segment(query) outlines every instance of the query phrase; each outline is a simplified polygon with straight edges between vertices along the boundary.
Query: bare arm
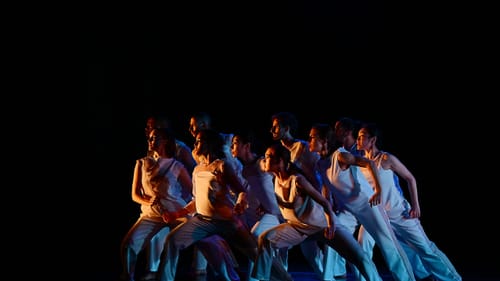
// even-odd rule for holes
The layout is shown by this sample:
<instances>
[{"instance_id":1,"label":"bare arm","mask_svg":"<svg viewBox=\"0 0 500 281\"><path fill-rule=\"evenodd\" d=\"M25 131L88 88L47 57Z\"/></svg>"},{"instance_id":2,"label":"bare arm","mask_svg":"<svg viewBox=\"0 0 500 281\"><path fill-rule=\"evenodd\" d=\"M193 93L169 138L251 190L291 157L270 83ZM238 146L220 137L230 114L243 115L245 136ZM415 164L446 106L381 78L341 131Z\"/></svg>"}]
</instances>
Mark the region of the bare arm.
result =
<instances>
[{"instance_id":1,"label":"bare arm","mask_svg":"<svg viewBox=\"0 0 500 281\"><path fill-rule=\"evenodd\" d=\"M189 214L193 215L196 211L195 200L193 199L182 208L176 211L172 212L165 211L162 214L163 221L166 223L170 223L181 217L185 217Z\"/></svg>"},{"instance_id":2,"label":"bare arm","mask_svg":"<svg viewBox=\"0 0 500 281\"><path fill-rule=\"evenodd\" d=\"M191 176L188 171L184 166L180 171L178 178L179 183L181 184L182 190L182 194L184 198L188 198L190 199L186 201L191 201L192 197L192 191L193 187L192 180Z\"/></svg>"},{"instance_id":3,"label":"bare arm","mask_svg":"<svg viewBox=\"0 0 500 281\"><path fill-rule=\"evenodd\" d=\"M182 215L184 212L188 214L194 214L196 211L195 200L193 194L193 183L191 174L185 166L183 166L180 171L178 178L178 180L182 187L183 191L182 190L183 195L186 194L186 197L189 197L189 202L188 202L181 211Z\"/></svg>"},{"instance_id":4,"label":"bare arm","mask_svg":"<svg viewBox=\"0 0 500 281\"><path fill-rule=\"evenodd\" d=\"M315 168L317 163L319 159L319 155L317 153L309 151L309 144L306 142L301 142L301 151L299 161L303 163L300 166L306 176L308 181L319 190L321 190L321 184L318 180L315 175Z\"/></svg>"},{"instance_id":5,"label":"bare arm","mask_svg":"<svg viewBox=\"0 0 500 281\"><path fill-rule=\"evenodd\" d=\"M163 220L167 223L171 223L180 217L184 217L189 214L194 214L196 211L196 209L194 197L191 197L190 201L182 208L178 210L173 212L169 212L165 211L162 215ZM190 194L192 195L193 186L192 179L189 173L183 165L178 176L178 180L182 187L182 195Z\"/></svg>"},{"instance_id":6,"label":"bare arm","mask_svg":"<svg viewBox=\"0 0 500 281\"><path fill-rule=\"evenodd\" d=\"M382 190L379 179L375 164L372 160L366 158L361 156L356 156L351 153L347 152L341 152L339 155L338 160L341 164L341 168L345 169L350 167L350 165L355 165L361 167L367 168L371 174L374 180L374 193L369 200L369 201L372 206L381 203L381 190Z\"/></svg>"},{"instance_id":7,"label":"bare arm","mask_svg":"<svg viewBox=\"0 0 500 281\"><path fill-rule=\"evenodd\" d=\"M241 214L246 209L248 205L247 198L248 182L238 175L231 165L225 161L224 161L222 169L225 181L228 183L233 192L238 195L234 209L237 214Z\"/></svg>"},{"instance_id":8,"label":"bare arm","mask_svg":"<svg viewBox=\"0 0 500 281\"><path fill-rule=\"evenodd\" d=\"M136 160L136 165L135 165L133 178L132 185L132 189L131 196L133 201L139 204L144 205L150 205L154 202L155 198L147 195L143 193L142 178L142 164L141 160Z\"/></svg>"},{"instance_id":9,"label":"bare arm","mask_svg":"<svg viewBox=\"0 0 500 281\"><path fill-rule=\"evenodd\" d=\"M252 189L254 189L262 209L267 213L271 213L275 215L280 215L281 213L279 209L274 191L274 184L271 177L269 179L267 175L260 175L259 178L260 183L256 186L251 186Z\"/></svg>"},{"instance_id":10,"label":"bare arm","mask_svg":"<svg viewBox=\"0 0 500 281\"><path fill-rule=\"evenodd\" d=\"M319 192L316 189L312 184L308 182L306 178L300 175L296 178L297 187L302 189L318 203L323 207L324 211L327 221L327 227L325 230L325 237L332 240L335 230L335 224L333 211L330 202Z\"/></svg>"},{"instance_id":11,"label":"bare arm","mask_svg":"<svg viewBox=\"0 0 500 281\"><path fill-rule=\"evenodd\" d=\"M190 174L191 174L193 170L196 165L196 161L193 157L192 152L189 148L184 146L180 146L178 150L177 157L180 162L182 162Z\"/></svg>"},{"instance_id":12,"label":"bare arm","mask_svg":"<svg viewBox=\"0 0 500 281\"><path fill-rule=\"evenodd\" d=\"M418 218L421 214L419 203L418 193L416 180L412 173L408 170L406 166L395 156L391 154L386 154L386 157L384 157L382 164L384 168L388 168L395 172L395 173L406 181L408 190L409 190L410 200L412 208L409 215L413 218Z\"/></svg>"}]
</instances>

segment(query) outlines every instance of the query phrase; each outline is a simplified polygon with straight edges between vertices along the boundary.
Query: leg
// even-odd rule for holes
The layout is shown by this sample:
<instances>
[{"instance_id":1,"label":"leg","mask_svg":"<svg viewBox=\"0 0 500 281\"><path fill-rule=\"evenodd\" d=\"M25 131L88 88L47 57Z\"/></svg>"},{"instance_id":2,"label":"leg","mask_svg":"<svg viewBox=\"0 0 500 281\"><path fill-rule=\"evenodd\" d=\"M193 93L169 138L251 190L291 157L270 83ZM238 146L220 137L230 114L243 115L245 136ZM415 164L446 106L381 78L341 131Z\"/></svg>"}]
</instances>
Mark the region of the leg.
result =
<instances>
[{"instance_id":1,"label":"leg","mask_svg":"<svg viewBox=\"0 0 500 281\"><path fill-rule=\"evenodd\" d=\"M218 235L212 235L201 240L197 242L197 247L203 255L210 266L214 271L215 275L222 279L229 281L236 281L240 280L239 275L235 268L237 268L238 264L235 256L233 255L232 250L229 245L223 238Z\"/></svg>"},{"instance_id":2,"label":"leg","mask_svg":"<svg viewBox=\"0 0 500 281\"><path fill-rule=\"evenodd\" d=\"M170 227L165 227L159 231L156 235L154 235L150 242L149 247L147 247L146 264L147 268L147 272L143 279L145 281L151 280L155 280L158 269L160 261L161 252L163 251L165 240L170 231Z\"/></svg>"},{"instance_id":3,"label":"leg","mask_svg":"<svg viewBox=\"0 0 500 281\"><path fill-rule=\"evenodd\" d=\"M251 232L256 241L257 241L260 234L267 230L280 224L278 217L276 215L268 214L264 214L258 222L252 227ZM288 266L288 248L283 248L281 249L277 249L274 254L277 259L282 263L285 270L287 270ZM249 259L248 265L247 280L250 281L259 281L251 276L254 266L254 260Z\"/></svg>"},{"instance_id":4,"label":"leg","mask_svg":"<svg viewBox=\"0 0 500 281\"><path fill-rule=\"evenodd\" d=\"M367 232L363 226L361 226L358 233L358 241L363 250L367 253L370 258L373 259L373 249L375 245L375 241L371 235ZM353 270L353 274L357 280L362 281L366 280L364 278L356 267L354 267Z\"/></svg>"},{"instance_id":5,"label":"leg","mask_svg":"<svg viewBox=\"0 0 500 281\"><path fill-rule=\"evenodd\" d=\"M406 219L401 216L396 219L391 219L391 225L393 226L396 236L401 242L401 247L406 248L406 252L410 254L409 256L414 258L409 260L413 261L412 265L415 269L415 275L420 278L426 270L428 272L427 276L432 275L440 280L462 280L462 279L446 255L440 250L436 246L432 241L430 241L424 231L419 219Z\"/></svg>"},{"instance_id":6,"label":"leg","mask_svg":"<svg viewBox=\"0 0 500 281\"><path fill-rule=\"evenodd\" d=\"M323 262L324 258L324 254L322 250L318 244L316 240L305 239L300 245L301 250L306 260L309 264L318 277L323 276L324 271Z\"/></svg>"},{"instance_id":7,"label":"leg","mask_svg":"<svg viewBox=\"0 0 500 281\"><path fill-rule=\"evenodd\" d=\"M338 279L345 278L347 277L347 265L346 261L340 254L333 250L328 258L329 260L327 266L329 266L333 272L334 277ZM348 231L354 236L355 231L359 227L359 223L354 215L346 210L342 210L335 216L337 217L336 222L337 225L342 225L347 228ZM351 269L355 269L355 267L351 266Z\"/></svg>"},{"instance_id":8,"label":"leg","mask_svg":"<svg viewBox=\"0 0 500 281\"><path fill-rule=\"evenodd\" d=\"M393 277L397 281L415 281L413 270L406 254L399 243L390 224L389 219L382 205L370 206L368 203L368 197L362 193L358 198L349 202L346 206L351 213L355 214L359 221L375 240Z\"/></svg>"},{"instance_id":9,"label":"leg","mask_svg":"<svg viewBox=\"0 0 500 281\"><path fill-rule=\"evenodd\" d=\"M275 267L279 274L283 274L282 280L290 280L290 276L286 271L281 263L274 256L276 249L287 248L302 243L307 237L307 236L299 232L288 223L283 223L264 232L259 236L258 243L258 253L252 274L252 277L259 280L270 280L272 268Z\"/></svg>"},{"instance_id":10,"label":"leg","mask_svg":"<svg viewBox=\"0 0 500 281\"><path fill-rule=\"evenodd\" d=\"M194 274L197 275L202 275L207 273L207 270L208 262L204 255L200 250L196 244L194 247L193 254L192 269L194 270Z\"/></svg>"},{"instance_id":11,"label":"leg","mask_svg":"<svg viewBox=\"0 0 500 281\"><path fill-rule=\"evenodd\" d=\"M161 230L166 224L148 220L138 219L122 240L120 250L122 269L121 279L126 280L134 280L136 271L137 258L139 253L146 248L153 236Z\"/></svg>"},{"instance_id":12,"label":"leg","mask_svg":"<svg viewBox=\"0 0 500 281\"><path fill-rule=\"evenodd\" d=\"M341 225L337 225L334 237L332 240L326 240L327 243L341 255L350 263L354 265L359 271L362 276L367 280L372 281L381 281L382 279L378 273L376 266L369 255L365 252L363 250L357 241L351 233L346 228ZM322 233L317 235L319 239L325 239Z\"/></svg>"},{"instance_id":13,"label":"leg","mask_svg":"<svg viewBox=\"0 0 500 281\"><path fill-rule=\"evenodd\" d=\"M162 253L160 263L158 274L158 279L161 281L174 281L178 263L179 251L184 249L204 238L211 235L216 232L216 227L210 222L201 219L197 216L194 216L178 226L170 232L170 233L167 237L165 247Z\"/></svg>"}]
</instances>

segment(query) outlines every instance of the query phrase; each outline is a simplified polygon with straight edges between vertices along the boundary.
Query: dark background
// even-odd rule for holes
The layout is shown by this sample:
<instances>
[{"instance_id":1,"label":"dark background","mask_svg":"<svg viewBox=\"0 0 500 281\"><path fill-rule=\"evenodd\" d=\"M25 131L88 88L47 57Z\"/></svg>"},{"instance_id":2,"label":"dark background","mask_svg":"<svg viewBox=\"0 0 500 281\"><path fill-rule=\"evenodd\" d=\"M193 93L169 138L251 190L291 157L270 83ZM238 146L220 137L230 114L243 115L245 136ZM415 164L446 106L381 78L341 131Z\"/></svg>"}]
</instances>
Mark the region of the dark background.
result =
<instances>
[{"instance_id":1,"label":"dark background","mask_svg":"<svg viewBox=\"0 0 500 281\"><path fill-rule=\"evenodd\" d=\"M422 214L421 221L429 237L445 253L463 276L498 275L495 255L497 250L495 194L498 186L494 171L496 160L483 156L495 149L489 129L496 112L492 101L481 96L484 91L467 76L442 74L458 74L455 68L459 63L447 59L446 54L437 60L420 51L405 55L386 44L383 23L383 3L352 0L339 16L341 2L277 2L264 9L239 4L232 7L231 13L213 6L192 8L178 7L152 12L150 17L137 18L131 8L111 14L106 11L94 11L86 21L80 37L80 71L84 129L82 137L86 144L84 152L89 164L82 170L85 199L83 216L77 230L82 236L82 248L91 258L82 259L81 270L86 276L103 273L116 273L119 269L119 242L138 216L139 208L130 198L132 176L135 159L144 156L146 145L143 132L146 116L159 111L169 117L180 139L192 146L192 138L187 132L190 114L203 110L212 114L215 127L224 132L230 132L240 127L250 127L260 134L263 141L270 141L270 114L280 111L291 111L298 117L301 132L296 136L305 139L313 122L333 123L338 117L347 116L378 123L384 134L384 149L396 155L412 172L417 180Z\"/></svg>"}]
</instances>

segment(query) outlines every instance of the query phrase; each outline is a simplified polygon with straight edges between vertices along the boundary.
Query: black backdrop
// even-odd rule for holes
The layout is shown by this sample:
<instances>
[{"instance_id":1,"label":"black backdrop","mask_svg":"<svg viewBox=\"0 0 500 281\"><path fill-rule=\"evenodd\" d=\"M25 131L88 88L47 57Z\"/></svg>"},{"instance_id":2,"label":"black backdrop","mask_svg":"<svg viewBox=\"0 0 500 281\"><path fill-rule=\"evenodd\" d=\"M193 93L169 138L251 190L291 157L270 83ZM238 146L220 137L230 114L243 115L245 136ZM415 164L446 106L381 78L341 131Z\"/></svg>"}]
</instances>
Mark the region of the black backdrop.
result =
<instances>
[{"instance_id":1,"label":"black backdrop","mask_svg":"<svg viewBox=\"0 0 500 281\"><path fill-rule=\"evenodd\" d=\"M81 64L80 70L84 128L83 138L86 142L88 165L82 172L86 186L83 218L79 226L84 248L92 258L81 263L84 272L113 272L119 269L119 241L136 219L139 209L130 199L132 174L135 159L143 155L146 148L143 131L146 116L160 111L169 117L180 139L191 145L193 139L186 133L191 113L203 110L213 114L215 127L226 133L243 126L253 127L265 141L269 139L270 115L278 111L291 111L298 117L300 125L299 137L306 138L310 125L315 122L333 122L342 115L379 123L384 133L384 149L398 156L417 178L422 212L422 223L428 235L449 257L460 273L475 272L498 274L493 258L486 258L487 250L498 248L492 215L497 214L492 203L497 185L486 180L492 175L490 165L482 160L491 116L487 112L490 101L455 94L455 90L468 91L475 87L459 79L442 77L438 62L432 62L420 53L401 59L372 47L361 51L329 49L357 32L335 31L334 42L325 38L325 31L318 21L324 21L329 17L324 14L311 21L318 12L318 6L308 6L309 14L295 17L297 11L307 12L294 6L286 13L261 13L264 21L254 25L243 21L251 16L247 10L243 18L233 15L239 26L212 33L212 29L231 26L217 21L194 28L192 21L177 22L185 32L178 32L159 18L146 20L137 25L134 20L124 21L131 14L95 14L80 36ZM370 31L355 43L359 44L376 35ZM413 68L427 63L426 71L420 72ZM287 19L283 30L278 23ZM207 12L200 19L210 18Z\"/></svg>"}]
</instances>

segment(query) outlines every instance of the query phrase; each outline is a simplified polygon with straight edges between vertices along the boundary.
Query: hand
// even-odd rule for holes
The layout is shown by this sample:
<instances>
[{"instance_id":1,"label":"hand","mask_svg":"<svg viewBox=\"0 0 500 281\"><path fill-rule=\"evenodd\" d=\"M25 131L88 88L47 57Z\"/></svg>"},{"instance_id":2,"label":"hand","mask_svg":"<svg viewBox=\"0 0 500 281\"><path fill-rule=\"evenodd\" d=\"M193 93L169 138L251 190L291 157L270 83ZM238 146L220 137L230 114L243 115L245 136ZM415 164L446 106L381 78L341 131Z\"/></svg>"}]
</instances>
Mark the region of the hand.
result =
<instances>
[{"instance_id":1,"label":"hand","mask_svg":"<svg viewBox=\"0 0 500 281\"><path fill-rule=\"evenodd\" d=\"M173 222L177 218L176 216L176 212L163 212L162 215L163 220L165 223L169 223Z\"/></svg>"},{"instance_id":2,"label":"hand","mask_svg":"<svg viewBox=\"0 0 500 281\"><path fill-rule=\"evenodd\" d=\"M259 205L259 207L257 207L256 212L256 216L260 218L265 214L267 213L265 209L262 205Z\"/></svg>"},{"instance_id":3,"label":"hand","mask_svg":"<svg viewBox=\"0 0 500 281\"><path fill-rule=\"evenodd\" d=\"M371 207L375 206L381 203L381 194L376 192L370 197L369 202Z\"/></svg>"},{"instance_id":4,"label":"hand","mask_svg":"<svg viewBox=\"0 0 500 281\"><path fill-rule=\"evenodd\" d=\"M185 216L189 213L186 209L183 208L176 212L168 212L166 211L162 213L162 217L164 222L166 223L170 223L174 221L180 217L184 217Z\"/></svg>"},{"instance_id":5,"label":"hand","mask_svg":"<svg viewBox=\"0 0 500 281\"><path fill-rule=\"evenodd\" d=\"M324 230L324 234L325 238L329 239L329 240L333 239L335 232L335 226L331 227L326 227Z\"/></svg>"},{"instance_id":6,"label":"hand","mask_svg":"<svg viewBox=\"0 0 500 281\"><path fill-rule=\"evenodd\" d=\"M238 215L244 214L243 213L245 209L245 208L244 204L240 203L236 203L233 209L234 213Z\"/></svg>"}]
</instances>

